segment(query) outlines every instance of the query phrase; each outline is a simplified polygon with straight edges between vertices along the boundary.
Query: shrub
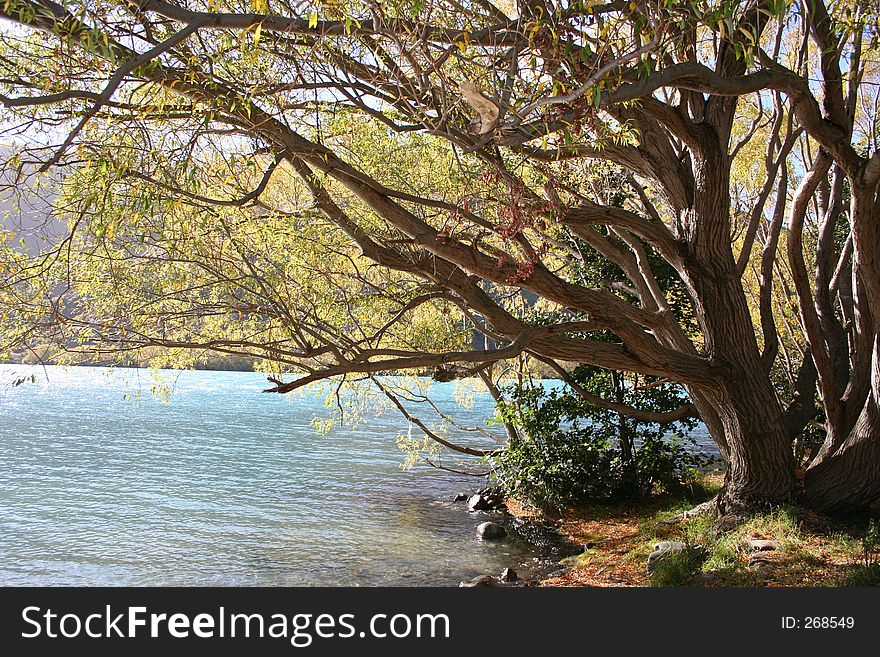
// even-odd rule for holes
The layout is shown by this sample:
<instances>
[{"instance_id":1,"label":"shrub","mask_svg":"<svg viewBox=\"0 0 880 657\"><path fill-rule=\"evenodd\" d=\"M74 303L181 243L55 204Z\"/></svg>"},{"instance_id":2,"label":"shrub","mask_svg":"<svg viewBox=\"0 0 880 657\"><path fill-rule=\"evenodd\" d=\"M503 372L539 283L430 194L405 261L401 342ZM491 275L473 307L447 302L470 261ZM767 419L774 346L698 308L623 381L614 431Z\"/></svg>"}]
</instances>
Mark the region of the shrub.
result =
<instances>
[{"instance_id":1,"label":"shrub","mask_svg":"<svg viewBox=\"0 0 880 657\"><path fill-rule=\"evenodd\" d=\"M511 439L502 454L496 458L496 478L508 492L545 510L586 502L611 501L645 496L658 491L671 491L693 480L697 468L706 464L707 458L695 449L695 442L686 435L697 423L691 418L661 425L635 421L618 413L589 404L570 387L551 389L527 383L504 390L509 401L499 405L500 418L516 427L519 436ZM623 403L646 410L661 412L674 409L682 403L681 391L668 383L644 386L640 392L620 384L614 373L582 366L574 371L575 383L594 394L611 392Z\"/></svg>"}]
</instances>

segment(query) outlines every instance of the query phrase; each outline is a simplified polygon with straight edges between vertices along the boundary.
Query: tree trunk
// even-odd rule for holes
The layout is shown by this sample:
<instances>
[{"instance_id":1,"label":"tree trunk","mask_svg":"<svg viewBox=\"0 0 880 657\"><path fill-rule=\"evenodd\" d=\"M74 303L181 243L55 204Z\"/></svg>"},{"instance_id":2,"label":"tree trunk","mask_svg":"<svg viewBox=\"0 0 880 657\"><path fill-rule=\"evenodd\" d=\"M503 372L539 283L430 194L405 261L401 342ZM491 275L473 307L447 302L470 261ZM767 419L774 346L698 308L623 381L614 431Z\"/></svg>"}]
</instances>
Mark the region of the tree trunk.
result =
<instances>
[{"instance_id":1,"label":"tree trunk","mask_svg":"<svg viewBox=\"0 0 880 657\"><path fill-rule=\"evenodd\" d=\"M875 336L872 357L872 375L871 390L855 425L847 438L831 457L824 460L807 471L804 482L806 503L815 510L827 512L851 511L865 508L880 498L880 408L877 403L880 398L880 336Z\"/></svg>"},{"instance_id":2,"label":"tree trunk","mask_svg":"<svg viewBox=\"0 0 880 657\"><path fill-rule=\"evenodd\" d=\"M795 466L790 443L787 438L781 410L768 382L744 378L737 381L726 381L721 392L706 396L720 418L729 452L725 485L719 500L719 510L724 514L747 515L790 502L793 498Z\"/></svg>"},{"instance_id":3,"label":"tree trunk","mask_svg":"<svg viewBox=\"0 0 880 657\"><path fill-rule=\"evenodd\" d=\"M705 408L718 419L708 426L718 444L726 447L728 466L725 489L720 499L721 512L741 515L756 512L791 501L794 489L795 464L783 410L767 373L762 365L753 327L742 289L732 278L719 277L712 280L704 277L697 285L702 307L707 348L715 360L726 365L731 374L719 380L715 389L703 391L693 399L699 410Z\"/></svg>"},{"instance_id":4,"label":"tree trunk","mask_svg":"<svg viewBox=\"0 0 880 657\"><path fill-rule=\"evenodd\" d=\"M850 436L832 457L806 472L804 483L805 487L805 502L810 508L824 512L840 512L864 509L880 497L880 412L877 401L872 394L867 402Z\"/></svg>"},{"instance_id":5,"label":"tree trunk","mask_svg":"<svg viewBox=\"0 0 880 657\"><path fill-rule=\"evenodd\" d=\"M617 413L619 447L621 451L622 471L622 476L624 480L624 489L628 495L637 496L639 491L638 471L634 451L634 438L629 419L622 413ZM618 404L624 404L623 383L619 372L611 370L613 397Z\"/></svg>"},{"instance_id":6,"label":"tree trunk","mask_svg":"<svg viewBox=\"0 0 880 657\"><path fill-rule=\"evenodd\" d=\"M730 245L729 162L720 152L707 147L695 164L697 190L693 208L683 214L682 229L688 240L683 274L696 303L695 309L702 327L705 353L731 374L721 377L713 389L704 389L693 398L699 410L715 417L709 428L719 446L727 451L728 468L724 490L719 498L719 512L745 516L791 501L793 496L795 464L781 406L761 359L751 315Z\"/></svg>"}]
</instances>

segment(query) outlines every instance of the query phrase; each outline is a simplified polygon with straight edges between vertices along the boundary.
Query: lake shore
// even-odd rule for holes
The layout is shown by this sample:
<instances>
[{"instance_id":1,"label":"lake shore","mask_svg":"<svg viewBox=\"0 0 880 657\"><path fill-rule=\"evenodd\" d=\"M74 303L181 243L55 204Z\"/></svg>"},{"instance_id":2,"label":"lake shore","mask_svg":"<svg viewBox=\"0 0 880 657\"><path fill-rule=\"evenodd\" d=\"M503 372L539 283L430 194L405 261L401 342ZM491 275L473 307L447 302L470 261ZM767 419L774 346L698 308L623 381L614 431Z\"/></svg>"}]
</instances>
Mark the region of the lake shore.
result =
<instances>
[{"instance_id":1,"label":"lake shore","mask_svg":"<svg viewBox=\"0 0 880 657\"><path fill-rule=\"evenodd\" d=\"M526 513L516 501L504 499L501 489L493 485L477 490L457 494L453 501L469 519L481 545L496 545L501 549L525 545L528 549L517 549L514 557L500 571L483 573L475 577L462 579L459 586L537 586L545 579L560 572L564 568L560 562L583 551L583 546L559 531L557 521L538 515Z\"/></svg>"},{"instance_id":2,"label":"lake shore","mask_svg":"<svg viewBox=\"0 0 880 657\"><path fill-rule=\"evenodd\" d=\"M585 546L582 553L562 559L559 571L541 579L538 585L546 587L633 587L656 586L723 587L737 586L760 587L869 586L880 585L880 546L872 542L868 530L871 514L836 518L822 515L797 506L787 507L752 519L732 531L718 532L710 516L699 516L680 522L669 522L674 516L712 497L721 486L721 476L715 475L704 478L702 486L689 492L612 505L594 505L566 510L554 521L557 529L573 543ZM680 554L659 561L652 574L648 573L648 563L659 546L685 547ZM540 513L516 502L507 502L511 512L522 518L541 519ZM700 558L678 558L697 545Z\"/></svg>"}]
</instances>

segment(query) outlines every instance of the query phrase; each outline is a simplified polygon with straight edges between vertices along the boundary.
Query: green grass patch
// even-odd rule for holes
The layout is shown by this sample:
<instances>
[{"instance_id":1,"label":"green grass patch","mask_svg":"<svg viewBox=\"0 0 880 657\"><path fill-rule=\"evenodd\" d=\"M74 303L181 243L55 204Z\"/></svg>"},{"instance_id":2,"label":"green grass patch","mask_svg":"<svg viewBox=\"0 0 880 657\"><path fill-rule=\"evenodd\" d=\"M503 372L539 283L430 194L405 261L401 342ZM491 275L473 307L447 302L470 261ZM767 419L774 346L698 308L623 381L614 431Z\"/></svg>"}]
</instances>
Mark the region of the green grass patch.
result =
<instances>
[{"instance_id":1,"label":"green grass patch","mask_svg":"<svg viewBox=\"0 0 880 657\"><path fill-rule=\"evenodd\" d=\"M664 555L656 560L653 565L653 571L650 576L652 586L683 586L688 584L692 578L700 572L702 564L705 558L705 552L698 546L686 544L685 549Z\"/></svg>"},{"instance_id":2,"label":"green grass patch","mask_svg":"<svg viewBox=\"0 0 880 657\"><path fill-rule=\"evenodd\" d=\"M654 586L880 586L880 524L868 524L868 516L831 518L794 506L784 507L753 517L732 529L721 529L715 514L706 513L675 522L670 520L716 495L720 488L721 477L696 482L690 487L640 500L617 504L593 504L573 511L577 515L590 520L600 533L603 521L608 521L609 533L606 538L591 535L583 540L593 548L566 561L566 565L615 567L626 563L625 571L631 573L635 567L642 572L655 545L662 541L679 541L693 549L666 554L653 564L653 572L641 583ZM750 540L777 541L779 549L760 551L750 545Z\"/></svg>"},{"instance_id":3,"label":"green grass patch","mask_svg":"<svg viewBox=\"0 0 880 657\"><path fill-rule=\"evenodd\" d=\"M601 563L607 560L607 554L596 548L591 548L579 554L568 557L562 559L559 563L563 565L575 567L584 566L591 564Z\"/></svg>"},{"instance_id":4,"label":"green grass patch","mask_svg":"<svg viewBox=\"0 0 880 657\"><path fill-rule=\"evenodd\" d=\"M867 565L861 564L854 564L831 582L832 586L850 587L857 586L876 586L880 585L880 563L874 563Z\"/></svg>"}]
</instances>

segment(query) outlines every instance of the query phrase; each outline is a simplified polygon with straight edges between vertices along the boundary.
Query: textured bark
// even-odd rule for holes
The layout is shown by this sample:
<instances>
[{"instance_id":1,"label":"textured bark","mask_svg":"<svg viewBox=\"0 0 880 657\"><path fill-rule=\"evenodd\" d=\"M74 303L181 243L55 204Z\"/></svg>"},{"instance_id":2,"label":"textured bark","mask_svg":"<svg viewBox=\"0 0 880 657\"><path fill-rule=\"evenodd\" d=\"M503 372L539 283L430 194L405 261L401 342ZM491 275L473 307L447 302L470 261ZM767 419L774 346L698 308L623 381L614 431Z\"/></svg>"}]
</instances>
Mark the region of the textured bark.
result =
<instances>
[{"instance_id":1,"label":"textured bark","mask_svg":"<svg viewBox=\"0 0 880 657\"><path fill-rule=\"evenodd\" d=\"M743 376L736 379L723 382L722 390L706 396L719 418L728 448L728 467L724 490L719 498L719 508L724 513L747 514L792 501L795 465L781 410L770 386L759 379Z\"/></svg>"},{"instance_id":2,"label":"textured bark","mask_svg":"<svg viewBox=\"0 0 880 657\"><path fill-rule=\"evenodd\" d=\"M807 471L805 479L805 499L813 508L825 511L844 511L863 508L880 498L880 359L880 336L877 329L880 304L880 211L877 207L876 188L878 176L867 176L863 174L855 177L851 208L856 286L856 317L860 340L856 343L855 362L849 388L843 399L852 404L866 378L871 382L854 425L840 445L828 450L832 455L817 460L815 465ZM859 349L858 342L871 347Z\"/></svg>"},{"instance_id":3,"label":"textured bark","mask_svg":"<svg viewBox=\"0 0 880 657\"><path fill-rule=\"evenodd\" d=\"M795 466L781 406L764 368L755 335L755 330L730 246L728 177L730 168L726 157L711 154L696 163L698 189L693 210L685 214L683 229L688 235L689 252L685 260L685 276L698 302L697 311L710 359L729 367L733 374L718 380L716 390L704 390L697 408L704 409L708 405L718 418L717 427L709 426L717 442L727 448L728 466L725 489L719 499L719 508L723 513L746 514L790 501L793 491ZM716 435L719 428L724 435Z\"/></svg>"},{"instance_id":4,"label":"textured bark","mask_svg":"<svg viewBox=\"0 0 880 657\"><path fill-rule=\"evenodd\" d=\"M829 512L848 511L865 508L880 498L880 404L880 336L875 336L872 358L872 379L870 392L854 427L842 445L828 458L818 463L807 471L805 478L805 499L808 505L817 510Z\"/></svg>"},{"instance_id":5,"label":"textured bark","mask_svg":"<svg viewBox=\"0 0 880 657\"><path fill-rule=\"evenodd\" d=\"M877 400L872 393L867 402L851 434L833 456L807 471L805 478L805 501L813 509L826 512L837 512L863 509L880 498L880 411Z\"/></svg>"}]
</instances>

